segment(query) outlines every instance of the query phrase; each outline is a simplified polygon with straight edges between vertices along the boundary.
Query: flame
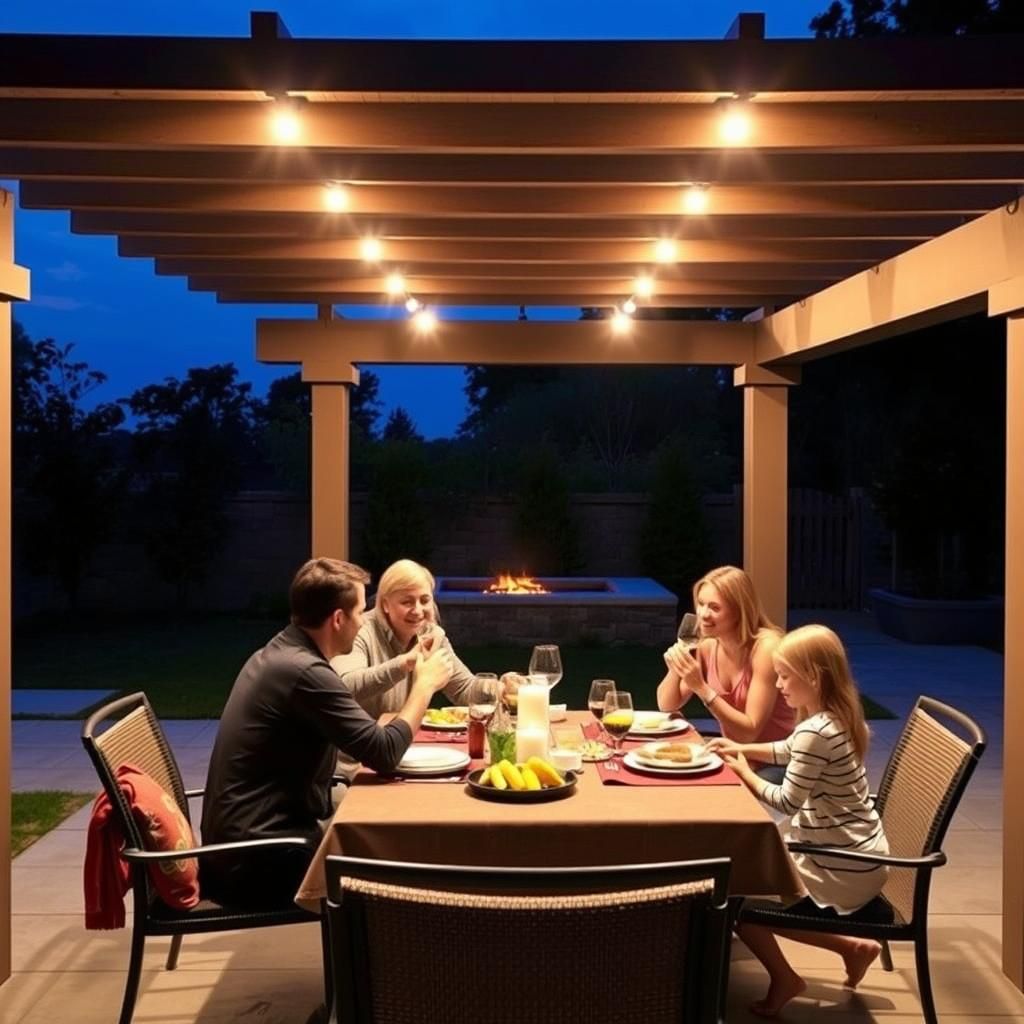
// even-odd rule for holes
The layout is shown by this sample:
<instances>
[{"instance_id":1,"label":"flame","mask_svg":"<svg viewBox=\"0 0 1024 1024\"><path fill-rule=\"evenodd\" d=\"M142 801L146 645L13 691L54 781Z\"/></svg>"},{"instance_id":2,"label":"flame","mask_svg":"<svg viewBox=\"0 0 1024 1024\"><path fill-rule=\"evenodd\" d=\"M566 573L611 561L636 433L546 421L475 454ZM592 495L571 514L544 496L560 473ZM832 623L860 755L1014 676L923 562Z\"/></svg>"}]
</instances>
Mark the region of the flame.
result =
<instances>
[{"instance_id":1,"label":"flame","mask_svg":"<svg viewBox=\"0 0 1024 1024\"><path fill-rule=\"evenodd\" d=\"M535 579L529 576L514 576L502 573L498 575L497 580L485 588L484 593L518 594L549 593L547 589Z\"/></svg>"}]
</instances>

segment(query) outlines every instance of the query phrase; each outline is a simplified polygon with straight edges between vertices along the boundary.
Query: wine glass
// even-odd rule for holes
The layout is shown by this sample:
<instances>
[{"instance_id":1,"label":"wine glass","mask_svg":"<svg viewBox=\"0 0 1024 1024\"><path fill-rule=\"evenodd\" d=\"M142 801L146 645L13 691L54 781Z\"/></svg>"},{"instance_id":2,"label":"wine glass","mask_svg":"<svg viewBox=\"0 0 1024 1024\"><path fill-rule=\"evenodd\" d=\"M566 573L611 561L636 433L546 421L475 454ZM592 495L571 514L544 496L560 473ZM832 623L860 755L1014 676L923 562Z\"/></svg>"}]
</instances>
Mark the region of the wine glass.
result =
<instances>
[{"instance_id":1,"label":"wine glass","mask_svg":"<svg viewBox=\"0 0 1024 1024\"><path fill-rule=\"evenodd\" d=\"M600 726L604 714L606 695L615 689L615 681L610 679L593 679L588 696L588 708Z\"/></svg>"},{"instance_id":2,"label":"wine glass","mask_svg":"<svg viewBox=\"0 0 1024 1024\"><path fill-rule=\"evenodd\" d=\"M633 702L631 694L625 691L611 690L606 694L602 726L612 740L613 756L622 756L621 744L634 722Z\"/></svg>"},{"instance_id":3,"label":"wine glass","mask_svg":"<svg viewBox=\"0 0 1024 1024\"><path fill-rule=\"evenodd\" d=\"M697 650L700 640L699 620L694 613L685 613L682 618L677 632L677 636L692 657L697 657Z\"/></svg>"},{"instance_id":4,"label":"wine glass","mask_svg":"<svg viewBox=\"0 0 1024 1024\"><path fill-rule=\"evenodd\" d=\"M563 671L559 649L557 645L538 645L533 648L528 671L531 676L544 676L550 689L552 688L562 679Z\"/></svg>"},{"instance_id":5,"label":"wine glass","mask_svg":"<svg viewBox=\"0 0 1024 1024\"><path fill-rule=\"evenodd\" d=\"M500 689L497 676L493 673L480 672L475 674L473 682L469 688L468 695L468 717L471 722L479 722L486 727L494 716L498 704Z\"/></svg>"}]
</instances>

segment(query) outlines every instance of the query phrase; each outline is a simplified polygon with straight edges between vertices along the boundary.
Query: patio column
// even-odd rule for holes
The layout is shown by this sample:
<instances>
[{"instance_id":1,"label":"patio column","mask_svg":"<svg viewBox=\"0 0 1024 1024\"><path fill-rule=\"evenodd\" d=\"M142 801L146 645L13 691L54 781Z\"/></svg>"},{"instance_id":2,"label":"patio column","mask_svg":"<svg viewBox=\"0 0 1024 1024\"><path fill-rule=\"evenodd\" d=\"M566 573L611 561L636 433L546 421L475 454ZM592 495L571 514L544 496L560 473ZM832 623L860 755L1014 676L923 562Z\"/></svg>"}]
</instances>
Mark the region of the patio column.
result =
<instances>
[{"instance_id":1,"label":"patio column","mask_svg":"<svg viewBox=\"0 0 1024 1024\"><path fill-rule=\"evenodd\" d=\"M1020 741L1024 726L1024 570L1024 277L1007 283L1016 294L1010 302L1010 289L1002 289L1000 297L1007 313L1006 514L1005 577L1004 735L1003 740L1003 907L1002 970L1018 989L1024 990L1024 807L1020 800L1021 787L1024 783L1024 745ZM998 296L990 292L990 314Z\"/></svg>"},{"instance_id":2,"label":"patio column","mask_svg":"<svg viewBox=\"0 0 1024 1024\"><path fill-rule=\"evenodd\" d=\"M312 557L323 556L346 559L349 551L349 444L350 388L359 384L359 370L349 365L347 378L312 382L311 395L312 420L311 425L311 527ZM302 379L308 379L305 365Z\"/></svg>"},{"instance_id":3,"label":"patio column","mask_svg":"<svg viewBox=\"0 0 1024 1024\"><path fill-rule=\"evenodd\" d=\"M0 984L8 979L11 973L11 750L11 464L12 422L11 391L12 357L12 301L29 298L29 276L26 269L14 265L14 197L9 193L0 189L0 525L0 663Z\"/></svg>"},{"instance_id":4,"label":"patio column","mask_svg":"<svg viewBox=\"0 0 1024 1024\"><path fill-rule=\"evenodd\" d=\"M787 608L788 530L788 388L799 382L799 368L772 371L754 364L743 364L734 370L734 384L744 391L743 562L744 567L752 578L767 614L780 627L785 628Z\"/></svg>"}]
</instances>

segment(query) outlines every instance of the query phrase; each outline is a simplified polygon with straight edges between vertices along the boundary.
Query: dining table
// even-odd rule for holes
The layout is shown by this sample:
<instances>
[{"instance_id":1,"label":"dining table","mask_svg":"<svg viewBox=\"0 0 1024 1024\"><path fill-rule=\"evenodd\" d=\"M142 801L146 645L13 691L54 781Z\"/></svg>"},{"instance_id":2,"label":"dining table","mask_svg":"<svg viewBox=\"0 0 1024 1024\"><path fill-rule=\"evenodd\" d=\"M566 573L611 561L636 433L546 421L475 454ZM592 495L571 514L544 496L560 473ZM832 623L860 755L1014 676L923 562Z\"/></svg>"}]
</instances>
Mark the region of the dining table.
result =
<instances>
[{"instance_id":1,"label":"dining table","mask_svg":"<svg viewBox=\"0 0 1024 1024\"><path fill-rule=\"evenodd\" d=\"M562 799L533 803L496 802L473 795L461 777L442 781L379 775L366 769L359 770L337 808L295 899L298 904L316 912L325 896L325 860L335 854L397 861L490 866L588 866L634 864L722 857L731 858L730 895L796 898L803 892L776 823L764 807L727 767L712 777L701 775L669 785L656 776L649 785L619 762L619 771L602 770L598 764L585 763L572 793ZM420 730L414 742L465 743L464 735ZM570 710L567 722L557 725L595 729L589 713ZM671 738L696 741L699 735L692 731ZM627 751L643 743L626 740Z\"/></svg>"}]
</instances>

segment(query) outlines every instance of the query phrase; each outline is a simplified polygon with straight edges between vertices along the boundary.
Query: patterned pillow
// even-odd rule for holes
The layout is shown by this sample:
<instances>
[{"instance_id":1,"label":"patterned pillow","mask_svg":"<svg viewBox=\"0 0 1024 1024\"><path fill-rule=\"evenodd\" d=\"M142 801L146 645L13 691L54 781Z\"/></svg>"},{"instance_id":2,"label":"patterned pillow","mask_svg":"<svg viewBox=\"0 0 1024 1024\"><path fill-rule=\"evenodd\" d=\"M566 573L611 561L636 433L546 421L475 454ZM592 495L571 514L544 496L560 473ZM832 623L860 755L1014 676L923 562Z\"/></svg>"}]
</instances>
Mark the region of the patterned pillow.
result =
<instances>
[{"instance_id":1,"label":"patterned pillow","mask_svg":"<svg viewBox=\"0 0 1024 1024\"><path fill-rule=\"evenodd\" d=\"M118 781L131 807L134 819L141 833L146 849L156 851L187 850L197 845L191 827L174 799L153 778L136 766L122 763L117 773ZM169 907L181 910L194 907L199 901L198 858L183 857L179 860L160 861L149 865L150 878L160 897Z\"/></svg>"}]
</instances>

